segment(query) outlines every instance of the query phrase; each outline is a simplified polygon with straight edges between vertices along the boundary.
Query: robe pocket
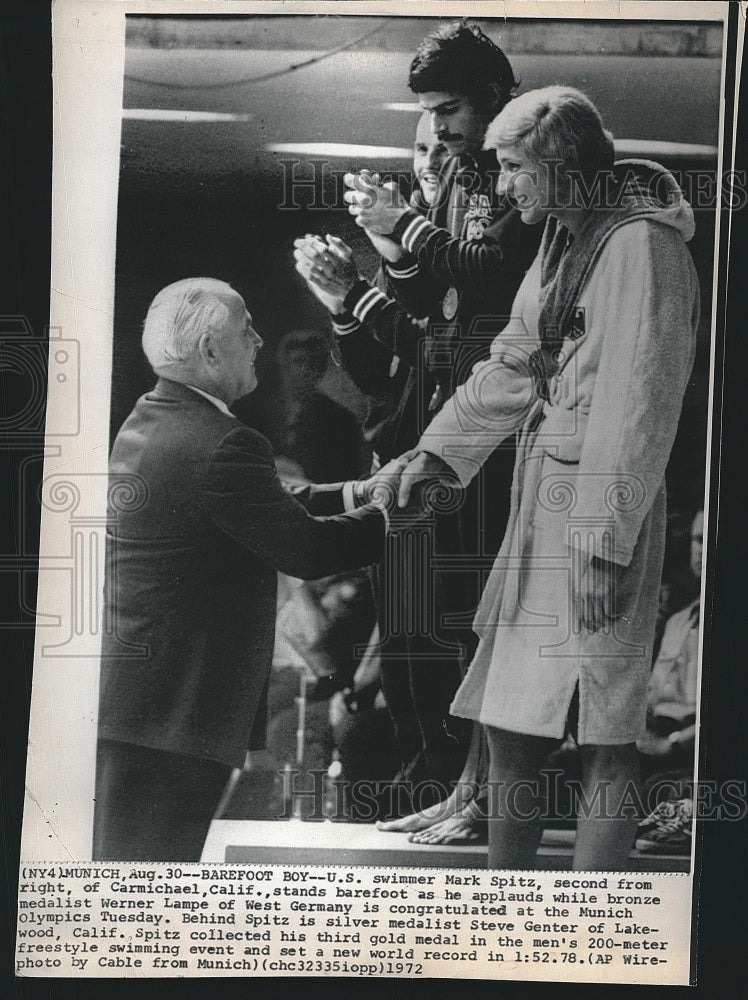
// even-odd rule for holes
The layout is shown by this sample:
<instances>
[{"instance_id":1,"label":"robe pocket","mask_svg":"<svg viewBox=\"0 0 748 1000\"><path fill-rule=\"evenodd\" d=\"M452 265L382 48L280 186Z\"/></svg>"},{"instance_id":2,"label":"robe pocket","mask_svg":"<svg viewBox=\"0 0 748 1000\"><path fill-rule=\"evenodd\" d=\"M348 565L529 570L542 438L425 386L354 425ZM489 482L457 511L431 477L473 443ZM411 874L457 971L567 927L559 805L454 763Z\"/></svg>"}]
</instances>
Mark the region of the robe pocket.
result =
<instances>
[{"instance_id":1,"label":"robe pocket","mask_svg":"<svg viewBox=\"0 0 748 1000\"><path fill-rule=\"evenodd\" d=\"M588 414L579 408L566 408L558 406L552 406L546 403L543 410L545 418L540 428L538 438L545 454L561 463L578 463L580 460L588 423Z\"/></svg>"},{"instance_id":2,"label":"robe pocket","mask_svg":"<svg viewBox=\"0 0 748 1000\"><path fill-rule=\"evenodd\" d=\"M544 453L535 485L532 505L526 508L532 540L532 551L535 556L556 558L569 556L569 540L574 526L575 514L579 499L579 467L577 463L562 463L553 456Z\"/></svg>"},{"instance_id":3,"label":"robe pocket","mask_svg":"<svg viewBox=\"0 0 748 1000\"><path fill-rule=\"evenodd\" d=\"M616 519L611 499L619 477L607 472L582 472L578 463L561 461L557 456L544 453L541 466L533 485L532 503L525 505L527 526L532 526L536 536L534 544L541 551L552 543L552 549L545 549L550 553L560 551L565 545L602 555L603 535L608 546L614 546ZM542 546L539 541L540 533L543 537Z\"/></svg>"}]
</instances>

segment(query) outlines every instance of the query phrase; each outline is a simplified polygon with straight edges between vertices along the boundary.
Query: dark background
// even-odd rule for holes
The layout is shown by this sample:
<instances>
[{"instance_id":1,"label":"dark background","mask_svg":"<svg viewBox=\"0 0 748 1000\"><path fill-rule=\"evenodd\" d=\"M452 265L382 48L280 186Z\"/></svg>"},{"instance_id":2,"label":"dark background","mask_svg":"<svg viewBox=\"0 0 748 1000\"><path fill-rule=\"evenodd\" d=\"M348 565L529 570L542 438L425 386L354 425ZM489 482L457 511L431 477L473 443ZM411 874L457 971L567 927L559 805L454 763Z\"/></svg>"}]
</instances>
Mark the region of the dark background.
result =
<instances>
[{"instance_id":1,"label":"dark background","mask_svg":"<svg viewBox=\"0 0 748 1000\"><path fill-rule=\"evenodd\" d=\"M612 994L627 998L639 991L630 987L587 987L568 984L467 983L334 980L296 981L133 981L13 980L13 933L33 647L32 620L25 605L33 599L33 550L19 555L19 536L38 537L38 507L34 491L18 495L18 473L24 459L41 451L40 439L30 436L23 446L2 434L0 462L0 495L3 499L0 577L4 629L0 629L0 751L3 763L0 784L0 916L2 952L0 1000L81 1000L154 995L194 1000L253 995L272 997L305 995L315 999L350 996L412 998L454 997L457 989L475 997L571 998ZM0 309L3 317L24 315L36 336L43 337L49 314L49 237L51 158L51 60L48 4L31 0L18 4L5 2L0 13L0 235L4 252L0 278ZM710 640L710 680L706 703L705 778L719 780L746 776L746 684L748 639L744 569L746 565L745 441L748 430L745 408L746 355L744 330L746 310L745 263L748 246L745 209L733 218L729 309L718 303L719 325L725 317L729 334L717 368L725 373L720 477L713 478L715 504L719 487L719 541L709 570L714 583L714 612ZM744 997L747 991L745 949L747 935L748 824L704 823L699 906L698 987L693 991L642 986L641 992L652 997ZM6 415L20 411L29 387L17 371L3 367L0 404ZM141 276L156 289L163 282L155 255L142 257ZM738 165L745 167L746 103L744 98ZM19 595L20 569L27 569L25 602ZM658 102L657 92L638 95L638 105ZM684 81L680 94L691 99L693 82ZM719 453L719 420L715 421L715 458ZM210 231L208 214L202 231Z\"/></svg>"}]
</instances>

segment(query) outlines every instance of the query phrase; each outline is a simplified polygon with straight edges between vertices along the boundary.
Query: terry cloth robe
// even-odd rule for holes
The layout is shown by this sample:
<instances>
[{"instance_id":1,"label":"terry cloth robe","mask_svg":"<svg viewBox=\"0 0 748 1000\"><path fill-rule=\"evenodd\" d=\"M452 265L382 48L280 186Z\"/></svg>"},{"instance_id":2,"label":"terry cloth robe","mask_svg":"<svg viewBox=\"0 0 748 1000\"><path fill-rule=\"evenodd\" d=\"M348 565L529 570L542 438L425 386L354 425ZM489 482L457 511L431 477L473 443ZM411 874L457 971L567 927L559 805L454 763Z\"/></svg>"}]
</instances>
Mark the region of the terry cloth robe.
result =
<instances>
[{"instance_id":1,"label":"terry cloth robe","mask_svg":"<svg viewBox=\"0 0 748 1000\"><path fill-rule=\"evenodd\" d=\"M698 281L685 241L693 235L693 215L670 174L658 167L638 164L632 168L663 180L663 203L634 204L626 198L616 215L591 211L571 244L554 219L548 219L541 250L515 298L511 321L493 343L489 360L480 364L428 427L418 446L444 459L465 486L497 445L510 434L520 431L509 524L473 624L481 642L451 708L454 714L518 733L562 739L575 687L579 690L578 738L580 743L623 744L634 742L644 731L648 682L665 540L665 471L693 361L699 310ZM580 630L574 623L570 598L572 577L588 566L593 554L615 563L617 621L597 633Z\"/></svg>"}]
</instances>

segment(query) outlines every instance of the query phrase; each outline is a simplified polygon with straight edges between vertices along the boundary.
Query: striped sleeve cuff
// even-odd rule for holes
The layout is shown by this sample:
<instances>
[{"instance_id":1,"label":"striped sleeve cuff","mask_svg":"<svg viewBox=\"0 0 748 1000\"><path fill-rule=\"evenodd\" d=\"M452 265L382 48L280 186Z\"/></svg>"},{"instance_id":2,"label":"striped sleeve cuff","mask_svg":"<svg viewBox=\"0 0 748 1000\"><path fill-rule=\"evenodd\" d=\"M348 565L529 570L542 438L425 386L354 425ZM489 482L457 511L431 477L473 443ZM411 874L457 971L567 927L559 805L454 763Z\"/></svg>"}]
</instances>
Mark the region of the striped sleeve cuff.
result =
<instances>
[{"instance_id":1,"label":"striped sleeve cuff","mask_svg":"<svg viewBox=\"0 0 748 1000\"><path fill-rule=\"evenodd\" d=\"M419 244L422 238L435 227L425 218L410 209L399 219L392 233L392 237L395 241L399 241L406 251L412 254L416 253Z\"/></svg>"},{"instance_id":2,"label":"striped sleeve cuff","mask_svg":"<svg viewBox=\"0 0 748 1000\"><path fill-rule=\"evenodd\" d=\"M359 281L349 292L344 302L345 307L359 323L364 323L373 308L387 304L390 300L378 288L371 286L365 281Z\"/></svg>"},{"instance_id":3,"label":"striped sleeve cuff","mask_svg":"<svg viewBox=\"0 0 748 1000\"><path fill-rule=\"evenodd\" d=\"M419 270L418 262L409 254L407 254L397 262L386 262L385 269L388 275L394 280L411 278L418 274Z\"/></svg>"},{"instance_id":4,"label":"striped sleeve cuff","mask_svg":"<svg viewBox=\"0 0 748 1000\"><path fill-rule=\"evenodd\" d=\"M348 312L332 317L332 325L334 333L338 336L344 336L354 332L360 329L361 325L358 319Z\"/></svg>"}]
</instances>

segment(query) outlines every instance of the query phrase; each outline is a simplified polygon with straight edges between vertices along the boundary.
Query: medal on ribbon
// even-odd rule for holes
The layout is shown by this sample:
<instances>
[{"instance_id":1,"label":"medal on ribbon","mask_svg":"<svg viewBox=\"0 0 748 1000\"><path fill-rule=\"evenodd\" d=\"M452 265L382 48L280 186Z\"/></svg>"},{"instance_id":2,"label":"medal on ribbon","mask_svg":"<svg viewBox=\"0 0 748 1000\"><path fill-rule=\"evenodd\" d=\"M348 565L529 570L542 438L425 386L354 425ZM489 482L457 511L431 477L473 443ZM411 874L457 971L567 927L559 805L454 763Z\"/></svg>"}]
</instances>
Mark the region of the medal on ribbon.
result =
<instances>
[{"instance_id":1,"label":"medal on ribbon","mask_svg":"<svg viewBox=\"0 0 748 1000\"><path fill-rule=\"evenodd\" d=\"M443 299L442 306L442 311L445 319L449 321L453 320L456 315L459 303L459 296L457 291L454 287L450 287L447 291Z\"/></svg>"}]
</instances>

